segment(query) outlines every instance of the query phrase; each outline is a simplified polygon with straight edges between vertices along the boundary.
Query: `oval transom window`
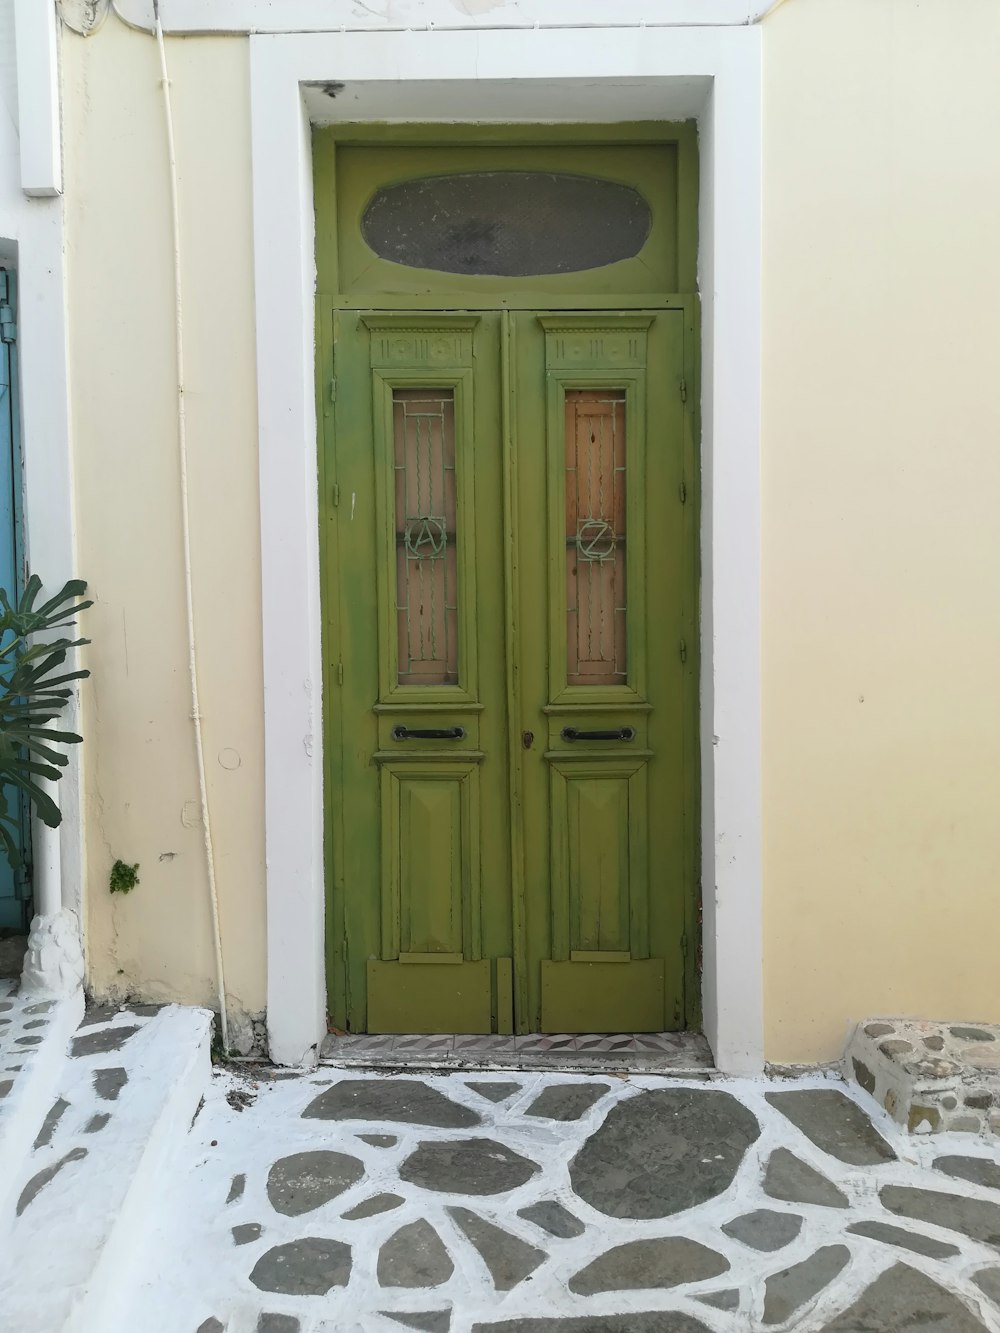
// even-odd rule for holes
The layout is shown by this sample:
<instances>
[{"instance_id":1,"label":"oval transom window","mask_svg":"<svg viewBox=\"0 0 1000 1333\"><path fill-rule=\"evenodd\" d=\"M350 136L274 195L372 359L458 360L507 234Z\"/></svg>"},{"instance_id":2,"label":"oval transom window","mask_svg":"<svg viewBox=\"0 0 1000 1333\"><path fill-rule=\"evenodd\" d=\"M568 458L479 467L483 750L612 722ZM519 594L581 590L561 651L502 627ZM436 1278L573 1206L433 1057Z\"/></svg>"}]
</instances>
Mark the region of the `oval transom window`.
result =
<instances>
[{"instance_id":1,"label":"oval transom window","mask_svg":"<svg viewBox=\"0 0 1000 1333\"><path fill-rule=\"evenodd\" d=\"M643 247L651 227L651 212L644 198L631 186L593 177L538 171L483 171L419 178L378 189L364 211L361 229L365 241L379 257L402 265L464 275L518 277L578 272L635 257Z\"/></svg>"}]
</instances>

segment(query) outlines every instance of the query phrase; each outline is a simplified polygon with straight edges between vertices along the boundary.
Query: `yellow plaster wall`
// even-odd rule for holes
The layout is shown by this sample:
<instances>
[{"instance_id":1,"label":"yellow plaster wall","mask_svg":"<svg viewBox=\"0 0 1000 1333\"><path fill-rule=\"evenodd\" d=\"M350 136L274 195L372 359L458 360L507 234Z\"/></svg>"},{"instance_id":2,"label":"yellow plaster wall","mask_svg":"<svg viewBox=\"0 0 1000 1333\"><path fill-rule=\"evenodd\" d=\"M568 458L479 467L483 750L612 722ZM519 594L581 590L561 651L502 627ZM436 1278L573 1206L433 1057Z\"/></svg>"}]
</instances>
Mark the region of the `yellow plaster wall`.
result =
<instances>
[{"instance_id":1,"label":"yellow plaster wall","mask_svg":"<svg viewBox=\"0 0 1000 1333\"><path fill-rule=\"evenodd\" d=\"M79 564L98 603L85 617L92 677L84 691L88 960L90 984L99 992L137 989L149 997L211 1002L216 990L188 679L175 395L173 276L165 132L155 42L113 20L87 41L65 31L62 40L71 370ZM182 213L192 540L203 718L230 1002L235 1011L259 1012L265 1003L261 668L254 322L249 154L248 46L246 40L205 38L170 42ZM114 859L140 863L140 883L130 896L109 896L108 875Z\"/></svg>"},{"instance_id":2,"label":"yellow plaster wall","mask_svg":"<svg viewBox=\"0 0 1000 1333\"><path fill-rule=\"evenodd\" d=\"M1000 8L985 0L789 0L765 25L763 592L765 992L768 1057L780 1061L827 1059L839 1054L849 1020L874 1012L999 1020L1000 842L1000 620L996 610L1000 579L1000 407L996 310L1000 309L1000 78Z\"/></svg>"},{"instance_id":3,"label":"yellow plaster wall","mask_svg":"<svg viewBox=\"0 0 1000 1333\"><path fill-rule=\"evenodd\" d=\"M993 54L1000 48L1000 7L979 0L788 0L765 24L763 775L767 1057L773 1061L826 1060L839 1054L849 1021L873 1011L1000 1019L995 953L1000 935L998 776L1000 772L1000 624L994 608L999 581L1000 409L995 311L1000 308L1000 87ZM174 401L172 278L164 134L154 42L111 20L94 39L63 38L71 366L80 566L99 601L87 618L93 679L85 690L89 967L92 986L208 1002L214 983L187 685ZM209 771L230 997L235 1009L258 1012L265 999L261 672L247 42L234 37L169 41L181 171L195 577ZM131 897L111 900L105 887L113 858L141 863L141 884Z\"/></svg>"}]
</instances>

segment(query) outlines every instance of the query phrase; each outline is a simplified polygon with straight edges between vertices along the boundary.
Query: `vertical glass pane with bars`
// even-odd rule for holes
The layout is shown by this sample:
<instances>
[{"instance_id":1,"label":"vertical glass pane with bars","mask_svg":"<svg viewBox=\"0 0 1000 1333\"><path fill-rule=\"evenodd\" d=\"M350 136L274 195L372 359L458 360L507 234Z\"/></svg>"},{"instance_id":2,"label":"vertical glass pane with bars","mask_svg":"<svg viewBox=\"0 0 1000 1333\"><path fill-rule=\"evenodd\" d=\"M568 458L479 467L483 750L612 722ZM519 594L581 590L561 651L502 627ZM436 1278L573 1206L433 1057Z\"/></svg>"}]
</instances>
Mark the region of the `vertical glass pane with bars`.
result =
<instances>
[{"instance_id":1,"label":"vertical glass pane with bars","mask_svg":"<svg viewBox=\"0 0 1000 1333\"><path fill-rule=\"evenodd\" d=\"M400 685L458 684L458 619L457 578L454 391L450 389L396 389L393 393L393 413L397 571L398 678Z\"/></svg>"},{"instance_id":2,"label":"vertical glass pane with bars","mask_svg":"<svg viewBox=\"0 0 1000 1333\"><path fill-rule=\"evenodd\" d=\"M565 391L566 475L567 624L567 680L569 685L623 685L627 683L626 638L626 468L625 391L616 389L578 389Z\"/></svg>"}]
</instances>

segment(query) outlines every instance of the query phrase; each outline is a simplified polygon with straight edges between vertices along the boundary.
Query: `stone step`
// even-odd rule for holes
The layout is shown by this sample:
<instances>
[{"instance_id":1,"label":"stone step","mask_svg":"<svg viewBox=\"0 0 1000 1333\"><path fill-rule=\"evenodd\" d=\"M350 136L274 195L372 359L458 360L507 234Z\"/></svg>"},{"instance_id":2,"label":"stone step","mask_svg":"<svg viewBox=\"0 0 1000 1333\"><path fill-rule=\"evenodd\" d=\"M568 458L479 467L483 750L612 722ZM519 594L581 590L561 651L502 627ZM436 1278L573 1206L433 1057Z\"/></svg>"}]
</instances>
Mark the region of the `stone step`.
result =
<instances>
[{"instance_id":1,"label":"stone step","mask_svg":"<svg viewBox=\"0 0 1000 1333\"><path fill-rule=\"evenodd\" d=\"M1000 1025L974 1022L952 1022L889 1018L869 1018L860 1023L849 1040L844 1060L845 1077L856 1083L908 1131L915 1134L959 1132L1000 1136Z\"/></svg>"},{"instance_id":2,"label":"stone step","mask_svg":"<svg viewBox=\"0 0 1000 1333\"><path fill-rule=\"evenodd\" d=\"M68 1040L83 1016L84 1002L82 990L71 997L52 1000L21 993L16 982L2 981L0 985L0 1217L9 1205L19 1166L31 1151L32 1145L52 1104L65 1059Z\"/></svg>"},{"instance_id":3,"label":"stone step","mask_svg":"<svg viewBox=\"0 0 1000 1333\"><path fill-rule=\"evenodd\" d=\"M210 1081L211 1014L205 1010L168 1006L158 1010L138 1006L131 1010L89 1014L66 1044L53 1100L39 1120L33 1147L15 1163L0 1219L0 1289L4 1294L4 1327L59 1333L90 1333L110 1326L122 1279Z\"/></svg>"}]
</instances>

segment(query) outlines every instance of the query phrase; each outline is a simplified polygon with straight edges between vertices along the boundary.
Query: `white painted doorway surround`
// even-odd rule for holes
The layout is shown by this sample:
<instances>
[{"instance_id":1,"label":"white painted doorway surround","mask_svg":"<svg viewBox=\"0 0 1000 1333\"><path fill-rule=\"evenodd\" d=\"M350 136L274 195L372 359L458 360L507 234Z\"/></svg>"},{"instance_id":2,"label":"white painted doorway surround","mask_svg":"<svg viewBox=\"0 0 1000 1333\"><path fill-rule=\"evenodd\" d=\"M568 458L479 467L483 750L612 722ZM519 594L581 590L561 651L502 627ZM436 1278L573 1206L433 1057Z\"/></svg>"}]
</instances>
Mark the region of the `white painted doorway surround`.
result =
<instances>
[{"instance_id":1,"label":"white painted doorway surround","mask_svg":"<svg viewBox=\"0 0 1000 1333\"><path fill-rule=\"evenodd\" d=\"M702 305L702 766L703 1006L705 1031L721 1071L754 1074L763 1066L760 785L760 442L761 38L742 4L742 26L645 26L625 21L634 3L602 8L610 24L489 27L492 12L468 19L465 6L450 5L453 27L406 24L391 29L255 34L250 39L265 703L268 1010L269 1047L276 1062L297 1064L314 1059L325 1031L322 685L314 367L314 240L309 126L333 121L580 122L697 118L701 137L700 286ZM530 8L561 20L566 8L538 0ZM702 1L697 10L734 10L734 0Z\"/></svg>"}]
</instances>

